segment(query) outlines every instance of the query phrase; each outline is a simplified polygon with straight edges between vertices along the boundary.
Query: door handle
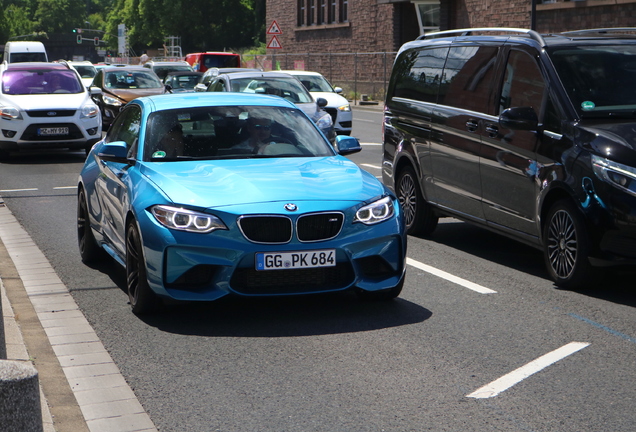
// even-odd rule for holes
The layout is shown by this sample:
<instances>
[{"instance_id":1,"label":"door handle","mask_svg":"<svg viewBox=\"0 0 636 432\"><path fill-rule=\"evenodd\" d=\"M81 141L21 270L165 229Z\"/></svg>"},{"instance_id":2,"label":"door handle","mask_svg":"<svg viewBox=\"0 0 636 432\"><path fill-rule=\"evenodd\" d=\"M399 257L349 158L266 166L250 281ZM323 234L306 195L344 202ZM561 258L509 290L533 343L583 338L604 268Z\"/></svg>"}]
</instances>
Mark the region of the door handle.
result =
<instances>
[{"instance_id":1,"label":"door handle","mask_svg":"<svg viewBox=\"0 0 636 432\"><path fill-rule=\"evenodd\" d=\"M488 134L490 138L494 138L498 136L499 134L499 130L497 126L493 125L487 125L485 129Z\"/></svg>"},{"instance_id":2,"label":"door handle","mask_svg":"<svg viewBox=\"0 0 636 432\"><path fill-rule=\"evenodd\" d=\"M466 122L466 127L469 132L475 132L478 128L478 123L475 121L470 120Z\"/></svg>"}]
</instances>

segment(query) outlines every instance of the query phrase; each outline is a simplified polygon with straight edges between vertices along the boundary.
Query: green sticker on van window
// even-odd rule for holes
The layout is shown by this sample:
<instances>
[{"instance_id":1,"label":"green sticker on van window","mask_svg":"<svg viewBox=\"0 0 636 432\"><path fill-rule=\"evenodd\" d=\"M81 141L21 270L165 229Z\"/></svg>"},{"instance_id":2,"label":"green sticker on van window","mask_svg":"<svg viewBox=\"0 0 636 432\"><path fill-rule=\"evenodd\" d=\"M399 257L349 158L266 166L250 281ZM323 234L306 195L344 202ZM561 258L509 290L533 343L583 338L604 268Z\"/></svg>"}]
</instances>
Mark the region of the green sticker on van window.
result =
<instances>
[{"instance_id":1,"label":"green sticker on van window","mask_svg":"<svg viewBox=\"0 0 636 432\"><path fill-rule=\"evenodd\" d=\"M166 153L163 151L157 151L152 154L152 158L164 158L166 157Z\"/></svg>"},{"instance_id":2,"label":"green sticker on van window","mask_svg":"<svg viewBox=\"0 0 636 432\"><path fill-rule=\"evenodd\" d=\"M592 110L595 108L595 104L593 102L589 101L585 101L581 103L581 106L583 110Z\"/></svg>"}]
</instances>

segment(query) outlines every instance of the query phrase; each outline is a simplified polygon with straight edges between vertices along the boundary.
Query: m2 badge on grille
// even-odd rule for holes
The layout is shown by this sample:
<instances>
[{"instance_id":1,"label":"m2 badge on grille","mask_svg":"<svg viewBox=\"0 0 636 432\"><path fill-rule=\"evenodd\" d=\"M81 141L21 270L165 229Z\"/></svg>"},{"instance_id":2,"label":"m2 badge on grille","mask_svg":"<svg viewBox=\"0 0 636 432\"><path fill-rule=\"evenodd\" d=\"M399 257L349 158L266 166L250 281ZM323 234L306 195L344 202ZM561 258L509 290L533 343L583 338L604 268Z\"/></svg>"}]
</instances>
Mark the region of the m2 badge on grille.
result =
<instances>
[{"instance_id":1,"label":"m2 badge on grille","mask_svg":"<svg viewBox=\"0 0 636 432\"><path fill-rule=\"evenodd\" d=\"M326 250L320 250L293 252L269 253L256 253L256 270L274 270L297 269L324 267L331 267L336 265L335 253L335 249L328 249Z\"/></svg>"}]
</instances>

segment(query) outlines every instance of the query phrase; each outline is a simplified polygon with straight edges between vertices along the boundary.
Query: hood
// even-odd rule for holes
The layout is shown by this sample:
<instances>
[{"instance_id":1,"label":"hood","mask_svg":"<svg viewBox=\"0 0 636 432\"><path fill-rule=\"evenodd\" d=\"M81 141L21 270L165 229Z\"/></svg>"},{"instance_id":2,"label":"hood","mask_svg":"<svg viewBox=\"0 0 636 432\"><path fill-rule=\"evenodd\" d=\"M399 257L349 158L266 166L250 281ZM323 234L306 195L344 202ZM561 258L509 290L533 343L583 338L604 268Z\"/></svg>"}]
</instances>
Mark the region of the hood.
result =
<instances>
[{"instance_id":1,"label":"hood","mask_svg":"<svg viewBox=\"0 0 636 432\"><path fill-rule=\"evenodd\" d=\"M594 153L608 158L617 162L636 167L636 122L632 121L621 122L613 121L611 122L590 122L580 123L576 128L575 136L576 142L588 148L592 149Z\"/></svg>"},{"instance_id":2,"label":"hood","mask_svg":"<svg viewBox=\"0 0 636 432\"><path fill-rule=\"evenodd\" d=\"M349 105L349 101L345 98L339 94L334 92L311 92L313 98L316 100L319 98L324 98L328 101L327 107L337 108L344 105Z\"/></svg>"},{"instance_id":3,"label":"hood","mask_svg":"<svg viewBox=\"0 0 636 432\"><path fill-rule=\"evenodd\" d=\"M85 102L89 101L88 94L85 92L74 94L48 94L26 95L2 95L6 105L10 104L22 110L53 110L80 109Z\"/></svg>"},{"instance_id":4,"label":"hood","mask_svg":"<svg viewBox=\"0 0 636 432\"><path fill-rule=\"evenodd\" d=\"M272 202L329 201L349 201L353 203L367 200L384 195L384 187L376 178L361 169L351 161L341 156L326 157L224 160L218 161L153 162L140 165L143 174L159 187L174 203L191 205L203 208L212 208L247 204Z\"/></svg>"},{"instance_id":5,"label":"hood","mask_svg":"<svg viewBox=\"0 0 636 432\"><path fill-rule=\"evenodd\" d=\"M165 90L164 86L159 88L143 89L113 89L103 90L104 94L113 95L122 100L128 102L139 97L158 95L165 94Z\"/></svg>"}]
</instances>

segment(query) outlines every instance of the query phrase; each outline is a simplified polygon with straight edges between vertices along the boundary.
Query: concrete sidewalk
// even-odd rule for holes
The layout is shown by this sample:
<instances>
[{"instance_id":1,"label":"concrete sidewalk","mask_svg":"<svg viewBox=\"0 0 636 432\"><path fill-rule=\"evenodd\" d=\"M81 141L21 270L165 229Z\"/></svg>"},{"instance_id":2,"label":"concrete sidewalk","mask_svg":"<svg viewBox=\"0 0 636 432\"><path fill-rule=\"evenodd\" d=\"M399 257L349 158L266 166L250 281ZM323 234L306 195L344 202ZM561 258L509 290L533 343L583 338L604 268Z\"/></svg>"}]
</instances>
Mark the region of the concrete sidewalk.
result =
<instances>
[{"instance_id":1,"label":"concrete sidewalk","mask_svg":"<svg viewBox=\"0 0 636 432\"><path fill-rule=\"evenodd\" d=\"M156 428L92 328L46 258L0 199L0 282L7 354L7 360L30 361L37 369L41 392L42 419L45 432L157 432Z\"/></svg>"}]
</instances>

